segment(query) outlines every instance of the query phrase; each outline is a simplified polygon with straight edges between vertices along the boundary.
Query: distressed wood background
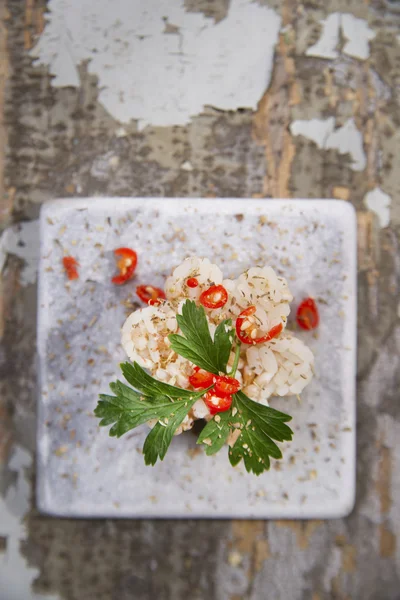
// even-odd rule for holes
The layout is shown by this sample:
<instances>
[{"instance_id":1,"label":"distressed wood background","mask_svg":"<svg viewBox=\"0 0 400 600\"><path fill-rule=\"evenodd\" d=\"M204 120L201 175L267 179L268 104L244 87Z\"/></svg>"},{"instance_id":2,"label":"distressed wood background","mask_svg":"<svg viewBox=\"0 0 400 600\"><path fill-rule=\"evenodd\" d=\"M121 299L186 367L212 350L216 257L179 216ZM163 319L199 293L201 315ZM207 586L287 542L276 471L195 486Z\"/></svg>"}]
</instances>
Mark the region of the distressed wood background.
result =
<instances>
[{"instance_id":1,"label":"distressed wood background","mask_svg":"<svg viewBox=\"0 0 400 600\"><path fill-rule=\"evenodd\" d=\"M330 599L397 600L400 596L400 399L400 310L399 297L400 167L400 2L385 0L257 0L281 17L270 82L255 109L222 110L208 105L185 125L148 126L140 131L133 120L120 131L120 124L99 99L101 85L85 60L78 65L79 86L57 87L49 65L34 66L31 52L43 35L56 3L43 0L0 0L0 188L2 241L0 257L4 263L0 284L1 387L0 408L0 596L1 600L27 600L44 596L72 600L137 600L182 598L228 600L321 600ZM36 512L34 494L35 412L35 333L36 289L34 279L35 224L41 203L53 197L101 195L151 196L332 197L352 202L358 211L359 233L357 507L348 519L332 521L216 521L92 521L45 518ZM230 0L184 0L185 11L224 23L233 7ZM166 35L180 33L175 24L166 22ZM78 2L68 1L65 10L79 10ZM330 33L338 34L332 45Z\"/></svg>"}]
</instances>

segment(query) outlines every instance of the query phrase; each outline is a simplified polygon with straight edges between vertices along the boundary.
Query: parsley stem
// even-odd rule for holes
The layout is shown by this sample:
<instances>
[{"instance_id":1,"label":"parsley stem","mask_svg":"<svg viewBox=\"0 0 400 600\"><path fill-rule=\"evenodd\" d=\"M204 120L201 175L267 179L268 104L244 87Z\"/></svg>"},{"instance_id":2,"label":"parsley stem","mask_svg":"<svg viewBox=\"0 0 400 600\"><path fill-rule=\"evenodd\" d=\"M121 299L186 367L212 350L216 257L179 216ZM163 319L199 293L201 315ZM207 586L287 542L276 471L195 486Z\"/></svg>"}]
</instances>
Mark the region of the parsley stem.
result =
<instances>
[{"instance_id":1,"label":"parsley stem","mask_svg":"<svg viewBox=\"0 0 400 600\"><path fill-rule=\"evenodd\" d=\"M240 343L238 339L235 351L235 356L232 368L228 375L232 377L235 377L238 366L238 365L240 358L240 349L241 345Z\"/></svg>"}]
</instances>

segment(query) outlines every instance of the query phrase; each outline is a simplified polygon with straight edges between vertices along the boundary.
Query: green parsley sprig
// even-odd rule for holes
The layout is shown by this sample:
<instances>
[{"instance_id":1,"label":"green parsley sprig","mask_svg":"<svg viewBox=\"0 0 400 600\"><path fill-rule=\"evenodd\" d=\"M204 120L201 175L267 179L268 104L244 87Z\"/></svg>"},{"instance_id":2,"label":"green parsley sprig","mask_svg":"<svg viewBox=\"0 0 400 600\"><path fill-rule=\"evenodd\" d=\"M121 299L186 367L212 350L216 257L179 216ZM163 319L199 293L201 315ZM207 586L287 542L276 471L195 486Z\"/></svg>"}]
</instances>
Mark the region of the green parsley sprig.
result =
<instances>
[{"instance_id":1,"label":"green parsley sprig","mask_svg":"<svg viewBox=\"0 0 400 600\"><path fill-rule=\"evenodd\" d=\"M100 420L100 426L112 425L109 435L118 437L146 422L153 420L157 422L146 438L143 449L144 458L146 465L154 465L158 459L163 460L176 430L190 411L196 401L204 395L207 390L196 392L186 390L166 384L153 378L136 363L122 363L121 370L130 387L120 381L109 384L114 396L102 394L94 413ZM285 424L292 418L283 413L255 402L240 391L234 395L231 408L227 411L216 414L207 424L199 435L197 443L204 444L207 456L220 451L230 436L233 440L229 449L229 461L234 467L243 459L246 470L257 475L270 468L270 457L277 459L282 457L281 451L273 440L280 442L292 440L292 430ZM217 375L225 372L235 336L231 320L225 320L218 325L212 338L203 306L196 306L195 302L187 300L182 307L182 314L177 316L178 325L183 335L173 333L169 337L173 350L199 367Z\"/></svg>"},{"instance_id":2,"label":"green parsley sprig","mask_svg":"<svg viewBox=\"0 0 400 600\"><path fill-rule=\"evenodd\" d=\"M173 350L199 367L209 372L217 375L221 373L225 373L231 350L234 337L234 333L231 320L225 320L220 323L215 330L214 339L212 339L205 311L202 306L196 306L195 302L187 300L182 307L182 315L177 314L177 322L184 336L177 334L170 334L169 339Z\"/></svg>"}]
</instances>

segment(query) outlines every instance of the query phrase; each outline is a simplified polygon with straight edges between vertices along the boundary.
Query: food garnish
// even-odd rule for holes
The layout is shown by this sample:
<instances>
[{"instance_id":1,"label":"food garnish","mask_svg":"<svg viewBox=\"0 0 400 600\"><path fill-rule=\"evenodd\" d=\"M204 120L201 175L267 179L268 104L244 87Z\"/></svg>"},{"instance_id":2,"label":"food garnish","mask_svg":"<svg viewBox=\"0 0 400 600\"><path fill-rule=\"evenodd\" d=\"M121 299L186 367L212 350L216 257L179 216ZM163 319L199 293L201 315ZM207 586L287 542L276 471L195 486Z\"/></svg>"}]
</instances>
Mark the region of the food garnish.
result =
<instances>
[{"instance_id":1,"label":"food garnish","mask_svg":"<svg viewBox=\"0 0 400 600\"><path fill-rule=\"evenodd\" d=\"M145 464L154 465L158 459L163 460L176 430L191 410L197 400L203 398L212 416L198 438L198 443L206 445L206 454L213 454L222 448L231 432L240 431L238 438L229 452L229 459L232 465L236 465L243 459L246 470L259 474L270 467L270 457L281 458L281 452L273 440L281 441L292 440L292 431L285 423L291 420L290 416L274 409L254 402L241 391L228 395L220 396L212 389L195 391L179 388L162 382L150 376L137 362L121 364L122 372L130 387L120 381L109 384L114 396L102 394L94 414L101 419L100 426L112 425L109 435L118 437L146 422L156 419L156 423L146 438L143 449ZM207 371L207 375L217 375L216 382L220 376L220 388L229 384L237 388L236 379L226 377L228 362L234 340L234 332L231 320L221 321L212 339L204 307L196 305L194 301L186 300L182 307L182 314L177 316L181 334L170 334L169 339L173 351L189 360L201 370Z\"/></svg>"},{"instance_id":2,"label":"food garnish","mask_svg":"<svg viewBox=\"0 0 400 600\"><path fill-rule=\"evenodd\" d=\"M245 344L254 345L268 342L279 335L283 328L282 322L272 328L264 335L258 337L258 328L255 315L256 311L256 306L249 306L246 310L242 311L236 321L236 333L240 341Z\"/></svg>"},{"instance_id":3,"label":"food garnish","mask_svg":"<svg viewBox=\"0 0 400 600\"><path fill-rule=\"evenodd\" d=\"M76 259L71 256L67 256L63 257L63 265L68 278L70 280L78 279L80 277L79 276L77 268L79 264Z\"/></svg>"},{"instance_id":4,"label":"food garnish","mask_svg":"<svg viewBox=\"0 0 400 600\"><path fill-rule=\"evenodd\" d=\"M203 291L200 296L199 300L201 304L205 307L209 309L217 309L223 307L226 303L228 299L228 295L227 291L224 286L220 285L214 285L209 288Z\"/></svg>"},{"instance_id":5,"label":"food garnish","mask_svg":"<svg viewBox=\"0 0 400 600\"><path fill-rule=\"evenodd\" d=\"M310 297L303 300L300 304L297 310L296 319L298 324L302 329L307 330L312 330L317 328L319 324L319 312L315 300Z\"/></svg>"},{"instance_id":6,"label":"food garnish","mask_svg":"<svg viewBox=\"0 0 400 600\"><path fill-rule=\"evenodd\" d=\"M139 298L144 302L152 306L160 304L161 300L165 299L166 297L164 292L161 288L155 287L151 285L141 285L136 288L136 292Z\"/></svg>"},{"instance_id":7,"label":"food garnish","mask_svg":"<svg viewBox=\"0 0 400 600\"><path fill-rule=\"evenodd\" d=\"M116 264L120 273L112 278L112 283L117 285L121 285L125 283L133 277L137 264L137 253L133 250L129 248L125 247L121 247L114 250L114 254L118 260Z\"/></svg>"}]
</instances>

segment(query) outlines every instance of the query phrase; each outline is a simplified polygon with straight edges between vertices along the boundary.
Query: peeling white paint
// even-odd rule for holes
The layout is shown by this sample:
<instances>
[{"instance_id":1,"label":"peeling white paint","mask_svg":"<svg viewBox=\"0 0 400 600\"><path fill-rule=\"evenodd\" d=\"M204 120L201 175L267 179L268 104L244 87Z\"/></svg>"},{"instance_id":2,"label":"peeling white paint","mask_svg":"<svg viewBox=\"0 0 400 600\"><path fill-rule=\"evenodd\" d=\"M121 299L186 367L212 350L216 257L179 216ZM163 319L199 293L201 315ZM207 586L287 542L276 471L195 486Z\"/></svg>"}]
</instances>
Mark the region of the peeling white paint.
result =
<instances>
[{"instance_id":1,"label":"peeling white paint","mask_svg":"<svg viewBox=\"0 0 400 600\"><path fill-rule=\"evenodd\" d=\"M309 139L321 148L325 148L326 142L330 134L334 131L335 123L334 117L330 117L326 119L318 119L316 118L308 120L298 120L293 122L290 126L290 131L293 136L301 135Z\"/></svg>"},{"instance_id":2,"label":"peeling white paint","mask_svg":"<svg viewBox=\"0 0 400 600\"><path fill-rule=\"evenodd\" d=\"M367 193L364 198L364 203L366 207L377 215L379 222L381 228L387 227L390 222L390 209L392 201L391 197L387 194L381 189L381 188L377 187Z\"/></svg>"},{"instance_id":3,"label":"peeling white paint","mask_svg":"<svg viewBox=\"0 0 400 600\"><path fill-rule=\"evenodd\" d=\"M193 167L190 161L186 161L180 166L181 170L188 171L193 171Z\"/></svg>"},{"instance_id":4,"label":"peeling white paint","mask_svg":"<svg viewBox=\"0 0 400 600\"><path fill-rule=\"evenodd\" d=\"M306 54L308 56L312 56L330 59L338 58L339 54L336 49L339 43L340 13L332 13L326 19L319 21L323 28L320 38L317 43L307 49Z\"/></svg>"},{"instance_id":5,"label":"peeling white paint","mask_svg":"<svg viewBox=\"0 0 400 600\"><path fill-rule=\"evenodd\" d=\"M57 596L44 596L34 593L30 587L39 574L39 569L28 567L26 561L20 554L20 544L27 536L23 518L29 509L31 492L29 484L25 477L25 469L31 466L32 458L26 450L19 446L15 446L13 454L9 462L9 468L17 473L16 485L9 488L4 499L0 496L0 535L7 538L6 552L0 555L0 597L9 600L57 600Z\"/></svg>"},{"instance_id":6,"label":"peeling white paint","mask_svg":"<svg viewBox=\"0 0 400 600\"><path fill-rule=\"evenodd\" d=\"M20 281L22 285L26 285L35 283L37 275L39 256L39 220L24 222L6 229L3 233L0 239L0 272L2 271L8 254L13 254L26 261L21 272Z\"/></svg>"},{"instance_id":7,"label":"peeling white paint","mask_svg":"<svg viewBox=\"0 0 400 600\"><path fill-rule=\"evenodd\" d=\"M335 12L331 14L325 19L320 22L323 29L320 37L316 44L309 47L306 52L306 56L312 56L329 59L334 59L339 57L339 53L338 48L340 40L340 31L346 40L342 51L349 56L362 60L366 60L370 52L369 43L377 34L370 28L365 20L354 17L352 14Z\"/></svg>"},{"instance_id":8,"label":"peeling white paint","mask_svg":"<svg viewBox=\"0 0 400 600\"><path fill-rule=\"evenodd\" d=\"M366 157L363 146L363 138L361 133L356 126L353 118L351 118L341 127L335 130L328 136L325 147L328 149L337 149L342 154L350 154L353 159L351 167L354 171L363 171L366 166Z\"/></svg>"},{"instance_id":9,"label":"peeling white paint","mask_svg":"<svg viewBox=\"0 0 400 600\"><path fill-rule=\"evenodd\" d=\"M98 76L99 99L110 113L123 124L137 119L139 130L149 124L162 126L175 124L184 125L208 104L228 111L243 107L255 109L260 98L269 84L272 69L274 49L279 34L281 19L274 10L247 0L231 0L228 16L218 23L200 13L186 13L183 2L164 0L115 0L80 0L79 5L73 0L50 0L48 6L47 25L32 53L36 65L46 65L54 76L51 84L57 87L80 86L78 66L87 60L89 73ZM177 27L177 33L165 34L166 19Z\"/></svg>"},{"instance_id":10,"label":"peeling white paint","mask_svg":"<svg viewBox=\"0 0 400 600\"><path fill-rule=\"evenodd\" d=\"M369 56L370 53L369 42L376 37L376 33L370 28L365 20L354 17L352 14L344 13L341 17L341 23L343 35L347 41L344 46L343 53L361 60L366 60Z\"/></svg>"},{"instance_id":11,"label":"peeling white paint","mask_svg":"<svg viewBox=\"0 0 400 600\"><path fill-rule=\"evenodd\" d=\"M340 154L350 154L352 161L350 168L355 171L363 171L366 166L366 157L363 146L363 138L361 133L357 128L353 118L347 120L343 126L335 129L335 121L333 117L326 119L296 120L290 126L290 131L294 136L301 135L312 141L322 149L334 149L338 150Z\"/></svg>"}]
</instances>

